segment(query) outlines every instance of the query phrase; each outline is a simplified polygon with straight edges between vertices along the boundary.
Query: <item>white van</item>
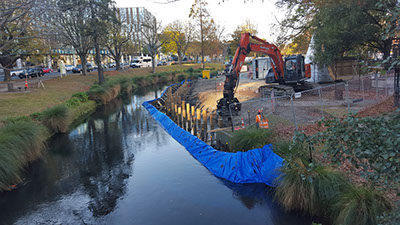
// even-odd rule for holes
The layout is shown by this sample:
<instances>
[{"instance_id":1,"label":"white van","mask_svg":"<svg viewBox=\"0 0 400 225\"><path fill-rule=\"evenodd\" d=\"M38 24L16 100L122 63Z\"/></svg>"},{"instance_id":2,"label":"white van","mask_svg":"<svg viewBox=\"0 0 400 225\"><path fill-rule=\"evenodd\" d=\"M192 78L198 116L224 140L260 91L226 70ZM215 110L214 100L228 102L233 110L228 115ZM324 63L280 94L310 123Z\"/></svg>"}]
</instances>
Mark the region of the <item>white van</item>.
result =
<instances>
[{"instance_id":1,"label":"white van","mask_svg":"<svg viewBox=\"0 0 400 225\"><path fill-rule=\"evenodd\" d=\"M152 59L153 58L149 57L142 56L141 58L140 56L141 64L142 64L141 67L152 67Z\"/></svg>"}]
</instances>

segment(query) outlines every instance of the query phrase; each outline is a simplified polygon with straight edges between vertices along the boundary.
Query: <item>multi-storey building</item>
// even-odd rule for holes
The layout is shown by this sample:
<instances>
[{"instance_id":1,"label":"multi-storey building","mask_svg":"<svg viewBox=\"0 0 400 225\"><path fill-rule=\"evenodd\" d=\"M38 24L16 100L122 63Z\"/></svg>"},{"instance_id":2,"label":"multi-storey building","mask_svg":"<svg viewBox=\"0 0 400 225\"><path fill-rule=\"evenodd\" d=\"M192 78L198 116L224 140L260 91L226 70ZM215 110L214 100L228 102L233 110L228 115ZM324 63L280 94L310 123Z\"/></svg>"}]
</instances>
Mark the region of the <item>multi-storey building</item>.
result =
<instances>
[{"instance_id":1,"label":"multi-storey building","mask_svg":"<svg viewBox=\"0 0 400 225\"><path fill-rule=\"evenodd\" d=\"M154 15L151 14L146 8L142 7L120 7L122 8L118 8L119 12L119 18L122 23L126 25L127 29L131 29L132 32L133 30L132 38L132 42L133 42L135 47L135 51L132 55L139 55L143 54L143 40L142 31L143 23L144 23L152 19L154 19Z\"/></svg>"}]
</instances>

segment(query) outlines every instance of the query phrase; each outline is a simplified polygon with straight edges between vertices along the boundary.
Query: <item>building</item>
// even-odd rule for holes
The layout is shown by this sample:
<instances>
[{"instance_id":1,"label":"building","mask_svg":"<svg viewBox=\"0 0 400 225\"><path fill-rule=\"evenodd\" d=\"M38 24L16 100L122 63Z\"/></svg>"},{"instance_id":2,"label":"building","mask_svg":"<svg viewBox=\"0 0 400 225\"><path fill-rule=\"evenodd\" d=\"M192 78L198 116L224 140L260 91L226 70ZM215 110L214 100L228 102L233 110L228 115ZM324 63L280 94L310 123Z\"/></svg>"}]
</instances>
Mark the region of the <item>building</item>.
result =
<instances>
[{"instance_id":1,"label":"building","mask_svg":"<svg viewBox=\"0 0 400 225\"><path fill-rule=\"evenodd\" d=\"M127 29L132 29L133 33L132 37L132 41L134 44L135 48L135 52L131 54L134 55L138 56L143 54L143 40L142 31L143 23L150 20L155 18L146 8L142 7L120 7L122 8L118 8L119 12L119 19L122 23L126 25Z\"/></svg>"}]
</instances>

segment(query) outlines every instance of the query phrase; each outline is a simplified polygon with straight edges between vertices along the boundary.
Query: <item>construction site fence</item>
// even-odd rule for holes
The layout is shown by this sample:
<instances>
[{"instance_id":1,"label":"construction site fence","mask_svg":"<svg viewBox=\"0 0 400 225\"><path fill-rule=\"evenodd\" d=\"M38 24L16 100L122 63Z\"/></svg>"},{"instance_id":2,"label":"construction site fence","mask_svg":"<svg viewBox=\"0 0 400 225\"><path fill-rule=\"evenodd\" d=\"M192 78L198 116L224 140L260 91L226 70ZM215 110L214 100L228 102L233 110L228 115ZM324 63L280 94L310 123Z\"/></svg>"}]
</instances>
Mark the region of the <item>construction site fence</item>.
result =
<instances>
[{"instance_id":1,"label":"construction site fence","mask_svg":"<svg viewBox=\"0 0 400 225\"><path fill-rule=\"evenodd\" d=\"M233 131L244 127L257 126L256 121L256 116L260 110L262 117L267 119L270 128L291 127L297 130L300 126L312 124L324 118L331 117L355 114L361 111L367 111L369 106L374 105L384 100L394 94L394 74L387 74L383 76L375 73L350 80L331 84L322 84L318 87L313 89L300 92L287 96L274 97L272 92L270 98L263 98L245 101L241 103L241 109L238 113L234 109L235 105L230 105L231 125Z\"/></svg>"}]
</instances>

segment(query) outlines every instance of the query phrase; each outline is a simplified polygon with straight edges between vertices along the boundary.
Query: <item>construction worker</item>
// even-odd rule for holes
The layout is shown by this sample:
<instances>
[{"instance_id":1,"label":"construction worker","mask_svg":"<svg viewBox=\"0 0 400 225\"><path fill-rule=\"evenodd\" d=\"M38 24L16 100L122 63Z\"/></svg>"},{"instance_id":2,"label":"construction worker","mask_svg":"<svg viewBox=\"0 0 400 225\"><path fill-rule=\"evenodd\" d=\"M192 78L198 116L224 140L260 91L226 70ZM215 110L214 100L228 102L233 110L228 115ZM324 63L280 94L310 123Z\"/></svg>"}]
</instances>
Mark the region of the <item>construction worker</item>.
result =
<instances>
[{"instance_id":1,"label":"construction worker","mask_svg":"<svg viewBox=\"0 0 400 225\"><path fill-rule=\"evenodd\" d=\"M259 127L264 129L268 129L269 127L269 122L267 118L262 115L262 110L258 110L258 112L256 118L256 123L258 123Z\"/></svg>"}]
</instances>

